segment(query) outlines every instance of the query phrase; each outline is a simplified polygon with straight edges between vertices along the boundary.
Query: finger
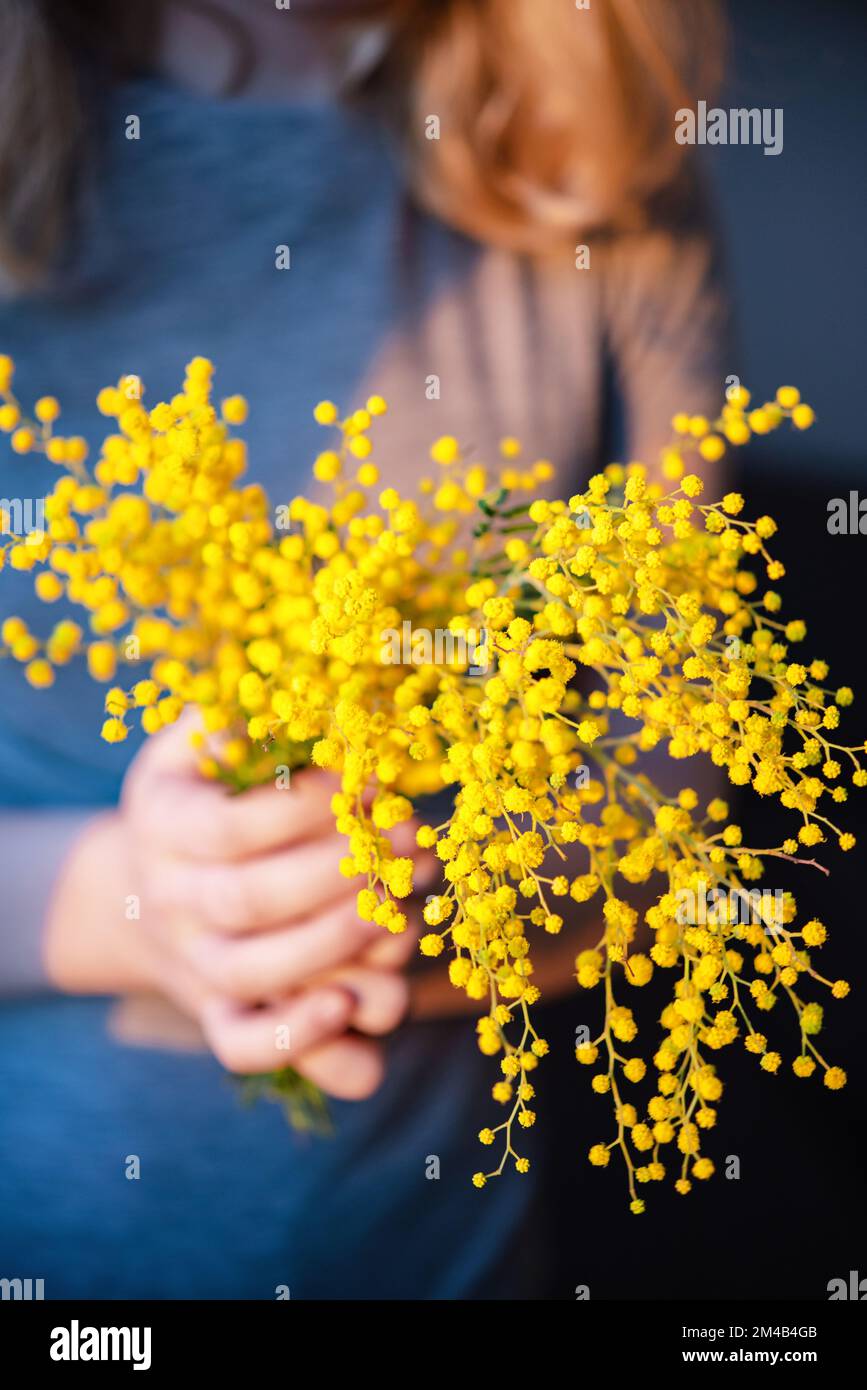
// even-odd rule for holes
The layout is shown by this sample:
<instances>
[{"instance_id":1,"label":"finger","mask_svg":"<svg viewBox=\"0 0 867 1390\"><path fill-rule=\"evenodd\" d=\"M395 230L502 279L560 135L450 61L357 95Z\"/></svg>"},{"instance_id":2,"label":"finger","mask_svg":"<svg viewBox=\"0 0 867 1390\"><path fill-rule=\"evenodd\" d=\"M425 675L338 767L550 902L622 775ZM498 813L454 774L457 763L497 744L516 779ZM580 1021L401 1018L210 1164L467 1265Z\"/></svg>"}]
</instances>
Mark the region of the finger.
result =
<instances>
[{"instance_id":1,"label":"finger","mask_svg":"<svg viewBox=\"0 0 867 1390\"><path fill-rule=\"evenodd\" d=\"M305 1053L300 1068L308 1079L334 1098L345 1100L365 1100L378 1089L384 1077L385 1063L382 1047L368 1039L346 1036Z\"/></svg>"},{"instance_id":2,"label":"finger","mask_svg":"<svg viewBox=\"0 0 867 1390\"><path fill-rule=\"evenodd\" d=\"M200 1023L208 1043L219 1060L230 1071L243 1074L268 1072L297 1064L306 1051L316 1048L345 1030L354 1005L352 995L332 986L310 991L266 1008L246 1010L224 1000L211 1000L201 1010Z\"/></svg>"},{"instance_id":3,"label":"finger","mask_svg":"<svg viewBox=\"0 0 867 1390\"><path fill-rule=\"evenodd\" d=\"M135 768L148 778L174 774L189 777L197 776L202 753L202 737L207 751L218 752L220 743L225 735L206 735L200 710L188 706L177 721L148 739L135 761ZM292 785L297 786L305 779L317 781L330 788L329 796L333 793L337 780L334 775L317 768L305 767L291 774ZM362 804L368 812L378 789L369 783L361 793Z\"/></svg>"},{"instance_id":4,"label":"finger","mask_svg":"<svg viewBox=\"0 0 867 1390\"><path fill-rule=\"evenodd\" d=\"M179 912L196 918L204 928L234 934L260 930L312 917L347 895L347 882L338 868L346 850L345 841L334 834L306 845L237 862L207 864L172 858L160 860L145 889L149 900L159 909Z\"/></svg>"},{"instance_id":5,"label":"finger","mask_svg":"<svg viewBox=\"0 0 867 1390\"><path fill-rule=\"evenodd\" d=\"M132 782L124 801L124 809L133 821L141 842L198 860L232 860L247 857L295 841L305 840L334 825L329 803L333 788L320 785L318 778L280 791L276 786L257 787L241 796L232 794L221 784L196 777L168 774Z\"/></svg>"},{"instance_id":6,"label":"finger","mask_svg":"<svg viewBox=\"0 0 867 1390\"><path fill-rule=\"evenodd\" d=\"M197 776L171 773L132 779L123 800L141 841L193 860L240 860L290 844L301 844L334 831L335 815L330 805L337 785L331 776L316 770L304 770L285 788L269 785L249 789L241 795L231 793L221 784ZM441 872L441 863L428 851L422 851L415 845L416 822L397 825L388 834L395 855L412 857L418 866L419 886L428 886Z\"/></svg>"},{"instance_id":7,"label":"finger","mask_svg":"<svg viewBox=\"0 0 867 1390\"><path fill-rule=\"evenodd\" d=\"M201 721L195 711L186 711L179 721L148 741L124 787L123 806L135 821L140 840L165 848L178 855L211 860L244 858L295 842L304 842L332 829L335 817L330 804L338 785L336 777L319 769L305 768L294 774L288 787L269 785L248 790L241 796L229 792L222 783L208 781L197 773L201 751L192 745L191 736L200 731ZM424 869L425 880L441 869L435 857L420 854L415 841L418 821L414 819L396 826L388 833L395 853L429 861L430 869ZM373 792L368 788L361 798L368 811Z\"/></svg>"},{"instance_id":8,"label":"finger","mask_svg":"<svg viewBox=\"0 0 867 1390\"><path fill-rule=\"evenodd\" d=\"M409 1005L409 985L405 977L398 972L374 970L353 964L331 973L320 982L342 987L353 995L355 1003L350 1019L351 1026L361 1032L374 1036L382 1036L394 1030L406 1015Z\"/></svg>"},{"instance_id":9,"label":"finger","mask_svg":"<svg viewBox=\"0 0 867 1390\"><path fill-rule=\"evenodd\" d=\"M230 794L223 785L197 777L168 774L131 781L124 808L133 819L138 836L145 842L197 860L237 860L296 842L306 842L326 832L333 832L334 818L330 802L336 786L331 778L316 772L305 772L284 790L272 785L254 788L241 795Z\"/></svg>"},{"instance_id":10,"label":"finger","mask_svg":"<svg viewBox=\"0 0 867 1390\"><path fill-rule=\"evenodd\" d=\"M137 758L135 765L139 771L154 775L158 772L195 773L201 754L200 748L192 742L194 736L203 736L204 726L200 711L196 708L187 707L176 721L155 735L148 738Z\"/></svg>"},{"instance_id":11,"label":"finger","mask_svg":"<svg viewBox=\"0 0 867 1390\"><path fill-rule=\"evenodd\" d=\"M400 933L391 933L380 928L376 937L361 952L358 959L359 964L373 968L390 969L400 969L417 955L419 932L417 926L411 923L405 931Z\"/></svg>"},{"instance_id":12,"label":"finger","mask_svg":"<svg viewBox=\"0 0 867 1390\"><path fill-rule=\"evenodd\" d=\"M287 927L241 937L210 931L183 935L174 947L212 989L230 998L251 1003L291 993L312 977L335 969L354 960L374 941L385 935L383 928L358 920L354 894L321 913Z\"/></svg>"}]
</instances>

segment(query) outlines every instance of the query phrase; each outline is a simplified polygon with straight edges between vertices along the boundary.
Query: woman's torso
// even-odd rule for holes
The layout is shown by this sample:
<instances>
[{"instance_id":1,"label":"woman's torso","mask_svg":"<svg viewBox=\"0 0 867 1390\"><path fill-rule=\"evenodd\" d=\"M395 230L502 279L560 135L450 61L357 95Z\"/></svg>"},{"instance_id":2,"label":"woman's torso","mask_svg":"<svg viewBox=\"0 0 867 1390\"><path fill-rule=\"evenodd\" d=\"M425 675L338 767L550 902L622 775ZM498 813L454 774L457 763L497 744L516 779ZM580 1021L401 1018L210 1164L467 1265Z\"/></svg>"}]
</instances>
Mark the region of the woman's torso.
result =
<instances>
[{"instance_id":1,"label":"woman's torso","mask_svg":"<svg viewBox=\"0 0 867 1390\"><path fill-rule=\"evenodd\" d=\"M451 432L480 459L493 461L502 435L517 435L555 464L564 489L596 464L602 408L602 336L598 283L567 260L541 268L505 252L484 249L413 210L380 132L368 119L339 110L227 104L184 95L160 84L139 83L116 92L105 111L110 135L83 225L54 291L0 309L0 348L20 364L15 386L24 404L46 390L61 398L64 431L94 438L102 422L93 404L97 389L129 372L141 376L151 405L177 390L186 360L202 353L217 363L217 392L249 397L249 473L279 505L308 484L310 463L327 438L312 420L312 406L323 396L351 408L375 389L391 407L375 430L376 456L387 479L408 484L425 469L430 441ZM305 1147L291 1139L274 1109L243 1112L212 1058L124 1047L106 1037L106 1003L46 998L7 1006L0 1016L0 1082L7 1095L0 1121L0 1238L2 1273L45 1278L47 1295L273 1297L279 1284L298 1296L489 1296L539 1287L531 1241L516 1262L507 1253L534 1201L535 1178L508 1177L479 1195L470 1185L476 1135L490 1109L491 1064L478 1056L469 1022L405 1029L393 1043L393 1066L382 1092L366 1105L338 1107L337 1138ZM98 738L103 692L79 669L64 669L52 690L34 695L11 662L0 663L0 801L6 808L113 803L136 742L110 748ZM41 496L53 478L50 464L0 453L0 496ZM1 604L44 630L58 615L35 601L29 577L5 574ZM140 139L126 139L128 115L140 117ZM130 1155L141 1158L141 1178L125 1176Z\"/></svg>"}]
</instances>

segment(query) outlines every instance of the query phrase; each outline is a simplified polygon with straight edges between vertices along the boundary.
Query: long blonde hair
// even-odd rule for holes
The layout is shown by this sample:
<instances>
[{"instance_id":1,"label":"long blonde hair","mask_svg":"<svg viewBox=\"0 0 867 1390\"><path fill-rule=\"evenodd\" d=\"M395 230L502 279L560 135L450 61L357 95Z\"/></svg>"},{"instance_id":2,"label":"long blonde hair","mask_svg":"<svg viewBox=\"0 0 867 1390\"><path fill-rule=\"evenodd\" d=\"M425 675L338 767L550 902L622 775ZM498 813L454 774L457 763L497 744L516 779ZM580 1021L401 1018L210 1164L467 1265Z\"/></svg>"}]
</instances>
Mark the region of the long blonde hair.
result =
<instances>
[{"instance_id":1,"label":"long blonde hair","mask_svg":"<svg viewBox=\"0 0 867 1390\"><path fill-rule=\"evenodd\" d=\"M641 223L656 194L678 187L685 149L674 140L674 111L715 90L722 60L723 28L715 0L588 0L585 8L571 0L381 0L378 10L389 34L381 59L352 97L378 104L404 149L407 181L424 207L473 237L531 254L557 250L587 231ZM28 284L40 280L58 248L88 141L87 73L123 75L134 53L141 62L158 28L159 7L106 0L5 0L0 6L0 272L9 283Z\"/></svg>"}]
</instances>

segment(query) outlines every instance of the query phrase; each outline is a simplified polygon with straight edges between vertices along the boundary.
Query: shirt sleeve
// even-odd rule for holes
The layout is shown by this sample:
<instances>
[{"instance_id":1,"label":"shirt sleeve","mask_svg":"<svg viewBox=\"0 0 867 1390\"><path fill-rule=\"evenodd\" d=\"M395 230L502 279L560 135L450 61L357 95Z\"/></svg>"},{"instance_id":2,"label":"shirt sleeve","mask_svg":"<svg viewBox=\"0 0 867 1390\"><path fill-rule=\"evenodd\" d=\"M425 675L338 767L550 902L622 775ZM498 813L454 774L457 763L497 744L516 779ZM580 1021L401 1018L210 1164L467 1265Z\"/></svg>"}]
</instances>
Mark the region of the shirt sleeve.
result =
<instances>
[{"instance_id":1,"label":"shirt sleeve","mask_svg":"<svg viewBox=\"0 0 867 1390\"><path fill-rule=\"evenodd\" d=\"M607 249L603 284L603 318L613 385L623 412L623 432L626 454L622 461L637 459L654 469L661 449L672 441L671 416L679 411L716 417L723 405L727 377L734 375L731 318L722 257L705 208L696 198L686 214L671 222L617 238ZM710 468L702 463L702 474L710 484Z\"/></svg>"},{"instance_id":2,"label":"shirt sleeve","mask_svg":"<svg viewBox=\"0 0 867 1390\"><path fill-rule=\"evenodd\" d=\"M62 866L75 842L94 813L86 810L48 811L23 809L14 811L7 807L0 811L0 995L7 996L54 991L43 965L41 946L44 926L51 897Z\"/></svg>"}]
</instances>

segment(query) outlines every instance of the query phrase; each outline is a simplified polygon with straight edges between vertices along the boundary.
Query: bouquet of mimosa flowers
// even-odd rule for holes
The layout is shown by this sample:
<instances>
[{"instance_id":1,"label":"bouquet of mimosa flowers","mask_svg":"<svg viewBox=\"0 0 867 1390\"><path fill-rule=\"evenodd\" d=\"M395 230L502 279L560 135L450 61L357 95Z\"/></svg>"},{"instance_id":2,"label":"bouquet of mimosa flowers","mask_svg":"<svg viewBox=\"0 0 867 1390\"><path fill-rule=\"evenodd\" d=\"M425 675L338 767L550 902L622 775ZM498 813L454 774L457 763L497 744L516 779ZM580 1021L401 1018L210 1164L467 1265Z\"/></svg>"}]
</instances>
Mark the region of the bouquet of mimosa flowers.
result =
<instances>
[{"instance_id":1,"label":"bouquet of mimosa flowers","mask_svg":"<svg viewBox=\"0 0 867 1390\"><path fill-rule=\"evenodd\" d=\"M633 1212L643 1211L642 1185L670 1179L682 1194L715 1171L709 1143L724 1089L725 1051L744 1047L766 1073L787 1070L839 1090L846 1074L818 1051L824 1011L816 993L843 1000L850 985L824 976L818 958L828 932L820 920L801 921L793 893L761 888L764 872L855 841L837 822L851 787L867 785L863 748L835 742L852 690L830 686L827 663L799 655L805 624L782 616L782 566L769 552L775 521L745 519L743 496L705 497L702 463L784 424L807 429L814 415L791 386L760 407L738 386L716 420L675 415L671 442L653 476L639 464L609 466L569 500L528 500L552 474L547 462L524 463L518 441L504 439L495 471L464 455L456 438L438 438L416 497L380 485L371 432L387 404L378 396L344 418L330 401L315 406L326 444L312 466L318 487L279 509L245 476L244 399L212 400L212 363L191 360L179 394L148 410L135 377L99 392L97 405L115 423L89 465L86 443L58 432L59 403L43 396L26 419L11 390L12 362L0 358L0 422L18 455L41 449L61 473L44 506L44 527L25 535L7 515L0 538L0 565L32 573L40 600L68 600L83 612L39 636L13 615L4 620L0 647L35 688L50 686L80 652L107 690L102 738L119 743L135 722L154 735L193 705L201 714L201 773L238 792L310 764L335 773L334 820L347 845L340 872L358 881L357 914L392 933L407 930L413 861L394 853L389 833L432 793L450 791L451 814L416 835L442 862L442 886L423 906L422 954L447 957L450 983L478 1006L477 1044L493 1065L492 1110L478 1137L489 1159L472 1178L479 1188L509 1166L527 1172L520 1131L533 1125L537 1066L549 1047L536 1028L535 944L597 914L598 940L576 955L575 978L597 1020L575 1049L596 1093L610 1096L614 1115L588 1148L591 1165L623 1159ZM780 801L790 814L791 834L779 845L750 847L720 795L703 804L689 777L698 760L715 765L721 779ZM798 1045L786 1061L767 1035L777 1005L793 1011ZM642 1017L641 992L657 971L671 981L662 1016ZM680 794L663 794L652 771L665 756L684 766ZM268 1086L292 1104L306 1084L286 1068Z\"/></svg>"}]
</instances>

